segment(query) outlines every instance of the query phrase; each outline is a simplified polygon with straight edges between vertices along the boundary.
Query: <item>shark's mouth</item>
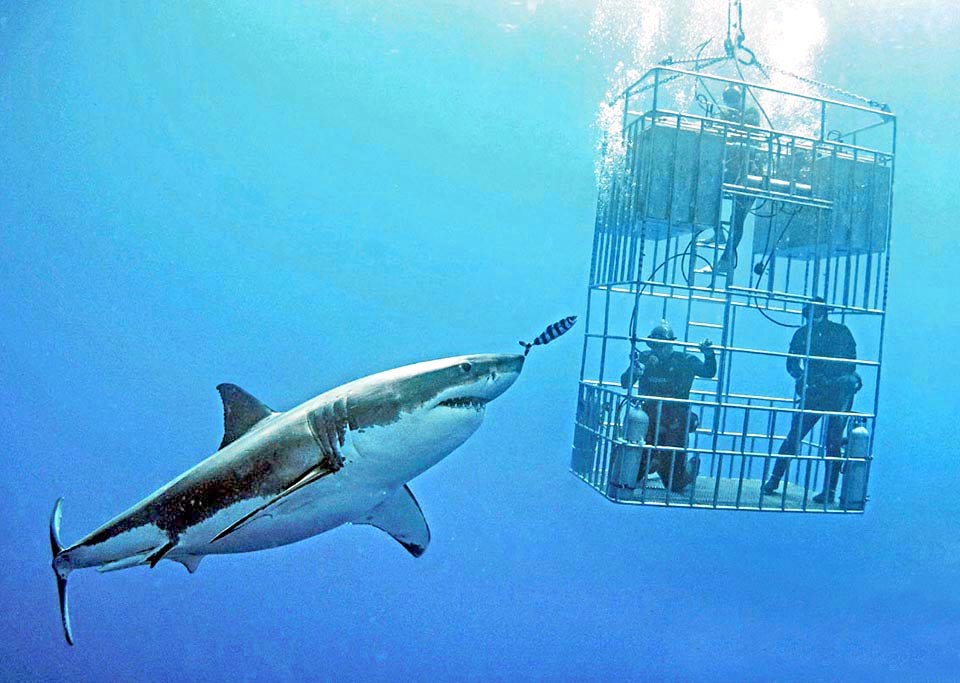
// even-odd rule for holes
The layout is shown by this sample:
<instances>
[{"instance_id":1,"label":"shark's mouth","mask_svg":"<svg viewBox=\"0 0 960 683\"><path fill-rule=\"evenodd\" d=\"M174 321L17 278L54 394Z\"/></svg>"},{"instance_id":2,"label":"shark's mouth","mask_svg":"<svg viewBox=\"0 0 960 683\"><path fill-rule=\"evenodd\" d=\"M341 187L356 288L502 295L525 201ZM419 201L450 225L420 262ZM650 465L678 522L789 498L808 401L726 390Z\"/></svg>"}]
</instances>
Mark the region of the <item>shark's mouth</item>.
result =
<instances>
[{"instance_id":1,"label":"shark's mouth","mask_svg":"<svg viewBox=\"0 0 960 683\"><path fill-rule=\"evenodd\" d=\"M483 409L488 400L480 397L461 397L457 398L446 399L438 403L438 406L459 409L471 409L479 411Z\"/></svg>"}]
</instances>

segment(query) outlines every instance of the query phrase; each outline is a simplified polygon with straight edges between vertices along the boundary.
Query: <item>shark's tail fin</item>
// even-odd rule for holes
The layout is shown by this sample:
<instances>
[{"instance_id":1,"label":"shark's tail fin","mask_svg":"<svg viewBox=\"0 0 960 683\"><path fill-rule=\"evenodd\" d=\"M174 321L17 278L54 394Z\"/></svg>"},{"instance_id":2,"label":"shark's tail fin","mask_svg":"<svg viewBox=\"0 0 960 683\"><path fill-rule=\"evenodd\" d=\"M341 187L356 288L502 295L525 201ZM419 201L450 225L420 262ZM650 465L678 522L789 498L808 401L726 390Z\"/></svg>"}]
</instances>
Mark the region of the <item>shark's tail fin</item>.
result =
<instances>
[{"instance_id":1,"label":"shark's tail fin","mask_svg":"<svg viewBox=\"0 0 960 683\"><path fill-rule=\"evenodd\" d=\"M49 531L52 556L52 567L56 576L61 616L64 633L67 643L72 646L74 644L69 615L67 592L67 577L69 573L69 568L60 568L57 561L63 550L60 538L61 508L63 499L59 498L56 502L51 515Z\"/></svg>"}]
</instances>

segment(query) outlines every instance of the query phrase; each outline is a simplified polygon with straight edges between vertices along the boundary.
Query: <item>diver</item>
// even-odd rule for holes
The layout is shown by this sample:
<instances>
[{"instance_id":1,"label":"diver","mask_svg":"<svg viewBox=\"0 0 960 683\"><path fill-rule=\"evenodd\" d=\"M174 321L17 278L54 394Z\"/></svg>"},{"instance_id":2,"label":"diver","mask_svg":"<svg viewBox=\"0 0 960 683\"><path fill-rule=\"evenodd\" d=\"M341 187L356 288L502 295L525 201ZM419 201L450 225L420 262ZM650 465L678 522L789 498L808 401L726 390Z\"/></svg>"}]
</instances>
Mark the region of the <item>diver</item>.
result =
<instances>
[{"instance_id":1,"label":"diver","mask_svg":"<svg viewBox=\"0 0 960 683\"><path fill-rule=\"evenodd\" d=\"M669 324L664 320L649 333L648 351L633 353L630 364L621 377L621 386L626 390L632 381L638 384L637 393L642 396L660 396L665 398L687 400L695 377L713 378L717 370L716 358L710 339L706 339L698 346L705 357L703 361L688 353L673 350L673 342L676 338ZM687 464L685 449L688 432L696 429L696 415L691 412L689 403L644 399L642 409L649 417L649 426L644 442L653 446L649 465L645 454L641 461L639 480L654 470L659 476L665 488L680 492L697 477L700 461L696 453ZM659 449L655 446L673 447L680 450Z\"/></svg>"},{"instance_id":2,"label":"diver","mask_svg":"<svg viewBox=\"0 0 960 683\"><path fill-rule=\"evenodd\" d=\"M854 396L862 387L862 381L856 370L856 364L824 360L807 360L805 369L798 354L828 358L856 359L856 342L850 330L843 324L830 321L826 318L830 309L822 297L815 297L804 305L802 313L806 323L795 332L791 341L786 365L787 371L796 381L795 389L799 401L805 391L804 410L850 412ZM799 450L800 443L822 416L815 413L798 412L793 414L790 430L779 450L781 456L795 455ZM826 457L839 459L847 416L829 415L827 424ZM815 504L832 504L840 473L840 461L828 460L825 469L823 491L812 498ZM772 474L762 487L765 494L772 494L778 489L792 458L780 457L776 461ZM809 336L809 355L806 350Z\"/></svg>"},{"instance_id":3,"label":"diver","mask_svg":"<svg viewBox=\"0 0 960 683\"><path fill-rule=\"evenodd\" d=\"M743 229L746 218L754 205L754 196L735 195L733 199L733 208L730 223L730 230L723 253L714 265L710 264L698 269L697 273L713 273L719 275L725 275L735 269L737 261L737 250L743 235ZM760 120L758 110L751 106L746 106L746 95L738 84L729 84L722 93L723 105L718 105L718 118L735 123L752 126L759 126ZM753 147L749 143L740 142L727 144L728 153L725 160L724 181L742 186L746 185L748 172L758 170L754 167L759 160L755 155Z\"/></svg>"}]
</instances>

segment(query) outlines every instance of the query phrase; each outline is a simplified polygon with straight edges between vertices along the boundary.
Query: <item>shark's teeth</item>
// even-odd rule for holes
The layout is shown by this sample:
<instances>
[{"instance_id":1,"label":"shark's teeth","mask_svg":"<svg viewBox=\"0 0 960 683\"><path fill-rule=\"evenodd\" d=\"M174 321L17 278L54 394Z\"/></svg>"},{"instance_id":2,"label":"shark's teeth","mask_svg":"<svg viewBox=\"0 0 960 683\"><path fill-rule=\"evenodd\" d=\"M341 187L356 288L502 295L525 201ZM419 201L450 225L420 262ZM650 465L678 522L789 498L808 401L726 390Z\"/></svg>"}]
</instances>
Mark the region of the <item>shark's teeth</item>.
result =
<instances>
[{"instance_id":1,"label":"shark's teeth","mask_svg":"<svg viewBox=\"0 0 960 683\"><path fill-rule=\"evenodd\" d=\"M462 397L443 400L437 405L446 407L455 408L481 410L488 401L485 399L474 397Z\"/></svg>"}]
</instances>

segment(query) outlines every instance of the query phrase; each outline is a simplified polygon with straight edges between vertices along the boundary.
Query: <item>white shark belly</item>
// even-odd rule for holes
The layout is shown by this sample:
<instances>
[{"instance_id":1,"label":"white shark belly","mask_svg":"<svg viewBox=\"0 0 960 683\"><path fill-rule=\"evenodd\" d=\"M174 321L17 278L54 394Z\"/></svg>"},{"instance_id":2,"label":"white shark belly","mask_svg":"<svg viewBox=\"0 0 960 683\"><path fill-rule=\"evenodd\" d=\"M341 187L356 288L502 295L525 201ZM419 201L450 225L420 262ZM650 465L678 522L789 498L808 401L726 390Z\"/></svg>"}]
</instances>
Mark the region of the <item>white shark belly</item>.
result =
<instances>
[{"instance_id":1,"label":"white shark belly","mask_svg":"<svg viewBox=\"0 0 960 683\"><path fill-rule=\"evenodd\" d=\"M371 478L377 479L371 485L378 484L394 488L407 483L435 465L461 445L479 428L483 419L482 411L449 410L439 413L431 411L425 415L405 415L394 424L368 428L354 436L354 442L365 464L371 468ZM432 438L424 438L424 434L430 434Z\"/></svg>"},{"instance_id":2,"label":"white shark belly","mask_svg":"<svg viewBox=\"0 0 960 683\"><path fill-rule=\"evenodd\" d=\"M242 553L290 544L361 519L405 484L447 456L473 434L482 422L482 414L452 412L428 419L409 414L390 425L368 428L360 432L348 433L343 449L345 461L341 470L305 487L227 536L211 544L209 540L242 516L268 502L266 498L245 499L219 512L183 534L177 547L169 556ZM424 430L430 430L436 438L423 440Z\"/></svg>"},{"instance_id":3,"label":"white shark belly","mask_svg":"<svg viewBox=\"0 0 960 683\"><path fill-rule=\"evenodd\" d=\"M71 568L96 567L127 558L145 557L167 542L168 538L165 532L152 522L128 529L99 543L92 545L80 545L71 550L69 564Z\"/></svg>"}]
</instances>

